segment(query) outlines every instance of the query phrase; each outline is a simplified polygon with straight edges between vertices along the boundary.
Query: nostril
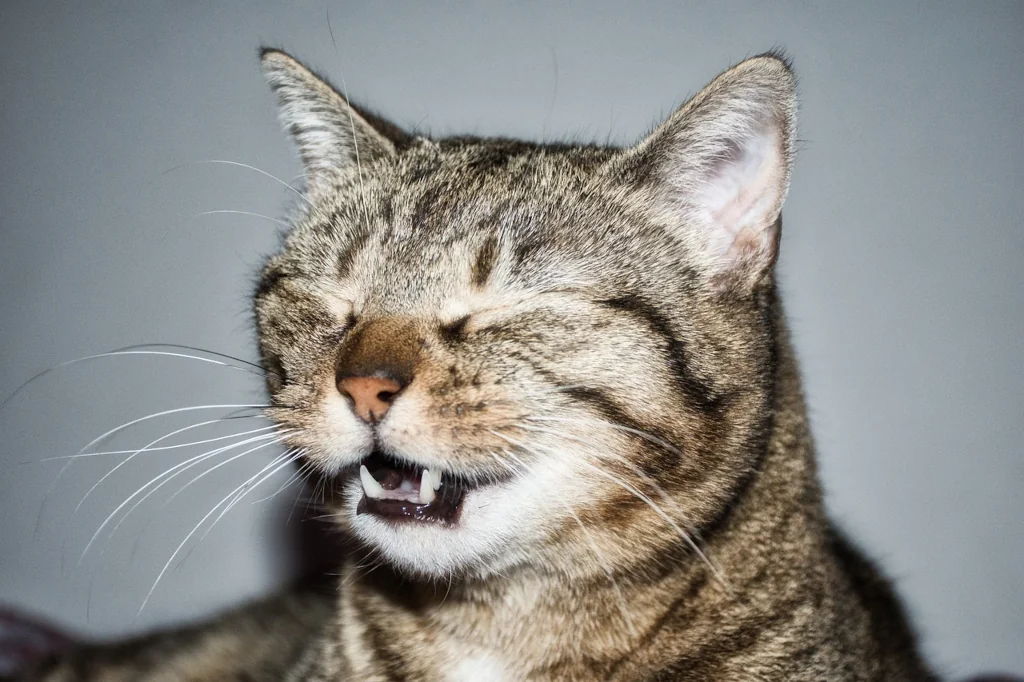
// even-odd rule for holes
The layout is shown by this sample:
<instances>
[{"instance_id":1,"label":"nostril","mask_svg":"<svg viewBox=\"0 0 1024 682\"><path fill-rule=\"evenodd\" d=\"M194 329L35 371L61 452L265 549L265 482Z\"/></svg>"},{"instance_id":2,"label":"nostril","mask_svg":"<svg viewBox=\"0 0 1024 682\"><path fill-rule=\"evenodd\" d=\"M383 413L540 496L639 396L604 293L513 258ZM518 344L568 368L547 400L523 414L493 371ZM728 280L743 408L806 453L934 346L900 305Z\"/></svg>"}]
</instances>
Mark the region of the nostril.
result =
<instances>
[{"instance_id":1,"label":"nostril","mask_svg":"<svg viewBox=\"0 0 1024 682\"><path fill-rule=\"evenodd\" d=\"M337 383L338 391L349 400L354 413L361 419L369 423L375 423L383 419L391 404L405 386L390 378L374 376L350 376L339 379Z\"/></svg>"}]
</instances>

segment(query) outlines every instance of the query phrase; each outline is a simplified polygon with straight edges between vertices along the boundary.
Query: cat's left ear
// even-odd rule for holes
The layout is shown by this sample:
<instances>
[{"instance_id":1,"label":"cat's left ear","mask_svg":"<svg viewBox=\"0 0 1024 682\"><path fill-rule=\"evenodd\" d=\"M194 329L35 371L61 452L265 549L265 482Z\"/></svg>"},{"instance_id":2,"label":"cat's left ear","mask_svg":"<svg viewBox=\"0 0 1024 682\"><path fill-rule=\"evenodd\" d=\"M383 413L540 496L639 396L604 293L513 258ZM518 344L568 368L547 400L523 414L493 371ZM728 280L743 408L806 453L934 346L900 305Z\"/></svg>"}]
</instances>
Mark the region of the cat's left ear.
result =
<instances>
[{"instance_id":1,"label":"cat's left ear","mask_svg":"<svg viewBox=\"0 0 1024 682\"><path fill-rule=\"evenodd\" d=\"M362 112L326 81L291 56L279 50L267 48L260 52L261 70L277 98L280 119L296 143L305 167L309 187L314 191L321 182L328 182L331 175L357 170L357 165L396 154L395 139L405 135L397 127L372 115Z\"/></svg>"},{"instance_id":2,"label":"cat's left ear","mask_svg":"<svg viewBox=\"0 0 1024 682\"><path fill-rule=\"evenodd\" d=\"M674 231L694 257L695 265L719 287L757 284L771 270L778 253L782 204L787 193L793 157L796 110L796 80L786 61L774 55L764 55L746 60L720 75L638 144L612 160L607 170L629 187L659 223Z\"/></svg>"}]
</instances>

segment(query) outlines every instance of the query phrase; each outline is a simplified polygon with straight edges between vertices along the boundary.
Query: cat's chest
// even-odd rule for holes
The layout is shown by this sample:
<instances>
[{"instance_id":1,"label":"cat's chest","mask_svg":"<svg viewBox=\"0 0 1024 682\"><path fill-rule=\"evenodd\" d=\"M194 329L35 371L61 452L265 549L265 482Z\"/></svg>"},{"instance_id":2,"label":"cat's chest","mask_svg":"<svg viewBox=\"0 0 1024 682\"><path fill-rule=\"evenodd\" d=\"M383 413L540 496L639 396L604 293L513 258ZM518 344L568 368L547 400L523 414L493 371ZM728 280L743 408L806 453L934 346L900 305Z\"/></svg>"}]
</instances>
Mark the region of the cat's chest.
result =
<instances>
[{"instance_id":1,"label":"cat's chest","mask_svg":"<svg viewBox=\"0 0 1024 682\"><path fill-rule=\"evenodd\" d=\"M506 661L496 655L488 654L468 654L464 652L460 659L452 659L455 663L451 665L449 670L444 671L444 676L438 679L443 679L447 682L473 682L481 680L487 680L495 682L511 682L519 678L513 675Z\"/></svg>"},{"instance_id":2,"label":"cat's chest","mask_svg":"<svg viewBox=\"0 0 1024 682\"><path fill-rule=\"evenodd\" d=\"M482 645L463 636L455 636L434 624L430 624L392 612L389 618L380 618L368 628L365 619L358 626L344 629L343 646L344 668L351 670L352 679L380 682L404 679L434 682L522 682L528 669L523 663L531 657L524 651L509 652ZM374 637L366 637L367 632L376 632Z\"/></svg>"}]
</instances>

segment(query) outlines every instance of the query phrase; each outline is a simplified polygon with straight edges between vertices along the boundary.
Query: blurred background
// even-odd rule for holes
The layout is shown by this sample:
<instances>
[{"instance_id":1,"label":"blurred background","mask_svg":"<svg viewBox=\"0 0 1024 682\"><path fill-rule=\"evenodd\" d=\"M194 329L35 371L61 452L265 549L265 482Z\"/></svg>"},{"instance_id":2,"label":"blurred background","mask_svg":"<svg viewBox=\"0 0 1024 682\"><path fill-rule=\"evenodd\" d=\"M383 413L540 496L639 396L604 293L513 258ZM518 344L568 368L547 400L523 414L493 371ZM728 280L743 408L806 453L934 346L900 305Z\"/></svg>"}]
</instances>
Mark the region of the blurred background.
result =
<instances>
[{"instance_id":1,"label":"blurred background","mask_svg":"<svg viewBox=\"0 0 1024 682\"><path fill-rule=\"evenodd\" d=\"M249 2L79 3L5 1L0 14L0 398L47 367L133 344L183 344L255 360L248 298L260 260L274 248L291 195L270 174L291 182L300 171L257 67L257 46L282 46L346 87L353 98L411 129L546 139L631 143L722 69L745 57L781 45L793 59L801 83L800 153L786 210L780 280L803 370L831 513L896 579L934 664L952 677L991 669L1024 673L1024 254L1024 3L1008 3L456 2L310 2L269 6ZM92 636L111 637L197 618L282 584L296 571L294 542L304 504L286 469L273 474L279 452L251 407L265 401L258 375L203 359L128 353L84 361L48 373L19 392L0 412L0 601ZM107 454L66 460L103 433L149 415L90 448ZM132 451L180 430L119 466Z\"/></svg>"}]
</instances>

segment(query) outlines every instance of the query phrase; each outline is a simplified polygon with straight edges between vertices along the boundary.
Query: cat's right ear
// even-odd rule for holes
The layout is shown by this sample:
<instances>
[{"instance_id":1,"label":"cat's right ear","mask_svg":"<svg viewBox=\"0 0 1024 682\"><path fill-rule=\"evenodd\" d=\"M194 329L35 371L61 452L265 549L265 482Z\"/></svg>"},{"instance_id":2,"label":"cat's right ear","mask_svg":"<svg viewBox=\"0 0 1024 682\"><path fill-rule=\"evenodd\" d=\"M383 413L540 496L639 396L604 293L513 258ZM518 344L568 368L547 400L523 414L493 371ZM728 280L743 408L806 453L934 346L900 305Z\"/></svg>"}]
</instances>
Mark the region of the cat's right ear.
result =
<instances>
[{"instance_id":1,"label":"cat's right ear","mask_svg":"<svg viewBox=\"0 0 1024 682\"><path fill-rule=\"evenodd\" d=\"M788 187L793 159L796 107L795 79L787 61L774 53L748 59L720 75L634 147L624 151L608 165L608 173L627 186L634 201L684 242L693 264L719 288L756 286L770 271L778 253L781 209Z\"/></svg>"},{"instance_id":2,"label":"cat's right ear","mask_svg":"<svg viewBox=\"0 0 1024 682\"><path fill-rule=\"evenodd\" d=\"M297 145L305 168L308 188L315 191L318 184L341 172L357 171L358 165L397 153L395 145L386 133L392 137L401 134L396 127L371 116L364 116L340 93L326 81L288 54L272 48L263 48L260 53L261 71L277 98L280 120Z\"/></svg>"}]
</instances>

